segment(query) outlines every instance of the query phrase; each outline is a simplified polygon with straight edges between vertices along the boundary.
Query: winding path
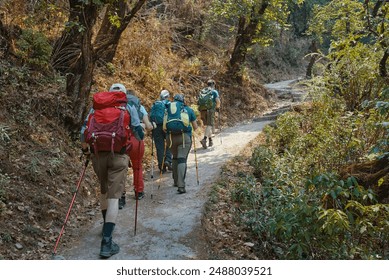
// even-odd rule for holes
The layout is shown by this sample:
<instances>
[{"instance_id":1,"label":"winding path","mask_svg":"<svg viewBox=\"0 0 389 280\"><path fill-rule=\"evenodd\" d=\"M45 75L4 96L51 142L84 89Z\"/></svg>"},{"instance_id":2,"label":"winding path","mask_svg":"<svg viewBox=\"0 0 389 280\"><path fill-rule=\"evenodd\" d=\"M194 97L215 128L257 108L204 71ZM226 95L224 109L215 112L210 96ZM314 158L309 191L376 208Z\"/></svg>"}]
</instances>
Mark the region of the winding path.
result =
<instances>
[{"instance_id":1,"label":"winding path","mask_svg":"<svg viewBox=\"0 0 389 280\"><path fill-rule=\"evenodd\" d=\"M197 182L194 148L190 153L188 160L188 169L186 182L187 193L179 195L172 185L171 173L165 173L159 182L159 175L156 171L152 182L150 174L146 174L145 190L146 194L145 198L139 201L137 231L134 237L134 223L135 201L132 197L132 193L127 194L127 203L124 209L120 210L113 238L120 247L120 252L109 259L120 260L173 260L208 259L206 252L206 242L202 239L201 230L201 217L204 206L207 200L211 185L219 175L221 166L228 160L235 156L252 140L261 132L265 125L271 122L270 120L260 120L224 129L214 139L214 147L204 150L199 143L200 138L196 140L199 186ZM71 248L59 253L66 259L81 260L90 260L99 259L99 253L101 237L102 219L98 214L94 224L84 236L80 236L79 241Z\"/></svg>"}]
</instances>

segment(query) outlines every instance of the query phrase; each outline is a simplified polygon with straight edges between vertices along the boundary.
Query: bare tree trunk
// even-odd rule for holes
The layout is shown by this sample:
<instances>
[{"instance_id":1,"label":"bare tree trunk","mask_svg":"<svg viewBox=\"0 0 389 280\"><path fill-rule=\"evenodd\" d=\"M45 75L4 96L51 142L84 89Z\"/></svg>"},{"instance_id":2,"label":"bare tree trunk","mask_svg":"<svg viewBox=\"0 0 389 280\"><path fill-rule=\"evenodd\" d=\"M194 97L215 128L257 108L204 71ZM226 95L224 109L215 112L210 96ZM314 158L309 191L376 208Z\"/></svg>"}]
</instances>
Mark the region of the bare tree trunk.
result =
<instances>
[{"instance_id":1,"label":"bare tree trunk","mask_svg":"<svg viewBox=\"0 0 389 280\"><path fill-rule=\"evenodd\" d=\"M97 39L94 46L92 43L92 31L97 19L99 11L104 6L94 1L87 2L82 0L69 0L70 7L69 22L71 24L69 28L65 29L61 37L56 43L53 49L51 60L53 68L65 75L66 75L66 91L70 101L70 110L64 118L65 124L74 139L78 134L79 128L83 121L86 114L87 106L87 102L90 92L93 76L93 74L97 59L104 55L112 60L116 52L116 49L121 35L128 25L131 20L147 0L138 0L135 4L130 13L124 15L122 19L119 27L112 26L106 18L99 34L101 40ZM122 8L126 1L115 1L116 8Z\"/></svg>"},{"instance_id":2,"label":"bare tree trunk","mask_svg":"<svg viewBox=\"0 0 389 280\"><path fill-rule=\"evenodd\" d=\"M107 8L102 25L97 35L95 42L95 52L97 56L101 60L107 63L112 61L116 53L120 38L123 31L127 28L129 24L136 14L142 7L147 0L138 0L132 8L127 5L125 1L119 1L115 2ZM109 20L110 15L115 13L119 16L120 20L120 25L118 26L112 24Z\"/></svg>"},{"instance_id":3,"label":"bare tree trunk","mask_svg":"<svg viewBox=\"0 0 389 280\"><path fill-rule=\"evenodd\" d=\"M312 40L309 50L311 54L310 60L309 63L307 67L306 74L306 78L310 79L312 77L312 73L313 67L315 63L318 56L317 54L318 50L316 41L314 40Z\"/></svg>"},{"instance_id":4,"label":"bare tree trunk","mask_svg":"<svg viewBox=\"0 0 389 280\"><path fill-rule=\"evenodd\" d=\"M51 59L53 67L66 76L66 91L70 101L70 111L65 117L65 125L72 134L76 135L82 122L86 112L86 101L89 96L92 80L93 72L95 64L95 57L93 54L93 48L91 43L93 26L95 25L99 10L99 6L92 2L84 5L84 1L76 0L69 0L70 8L69 21L72 25L69 30L65 30L60 38L55 44Z\"/></svg>"},{"instance_id":5,"label":"bare tree trunk","mask_svg":"<svg viewBox=\"0 0 389 280\"><path fill-rule=\"evenodd\" d=\"M122 20L126 14L126 11L128 8L127 4L123 1L118 1L113 5L109 5L106 10L104 16L102 24L98 33L95 40L95 45L99 45L109 41L113 40L115 33L118 28L113 24L111 23L110 18L113 14L117 15ZM99 60L105 63L112 62L116 52L119 40L110 45L106 48L101 50L99 56Z\"/></svg>"},{"instance_id":6,"label":"bare tree trunk","mask_svg":"<svg viewBox=\"0 0 389 280\"><path fill-rule=\"evenodd\" d=\"M386 66L387 62L389 58L389 49L386 49L382 58L380 61L379 66L379 72L381 77L384 78L389 78Z\"/></svg>"},{"instance_id":7,"label":"bare tree trunk","mask_svg":"<svg viewBox=\"0 0 389 280\"><path fill-rule=\"evenodd\" d=\"M269 3L265 0L257 12L254 7L251 13L248 23L246 17L240 17L239 22L237 35L234 47L229 64L229 74L241 85L243 78L242 68L244 63L245 62L249 47L253 45L253 40L257 33L257 28L261 17L264 13Z\"/></svg>"}]
</instances>

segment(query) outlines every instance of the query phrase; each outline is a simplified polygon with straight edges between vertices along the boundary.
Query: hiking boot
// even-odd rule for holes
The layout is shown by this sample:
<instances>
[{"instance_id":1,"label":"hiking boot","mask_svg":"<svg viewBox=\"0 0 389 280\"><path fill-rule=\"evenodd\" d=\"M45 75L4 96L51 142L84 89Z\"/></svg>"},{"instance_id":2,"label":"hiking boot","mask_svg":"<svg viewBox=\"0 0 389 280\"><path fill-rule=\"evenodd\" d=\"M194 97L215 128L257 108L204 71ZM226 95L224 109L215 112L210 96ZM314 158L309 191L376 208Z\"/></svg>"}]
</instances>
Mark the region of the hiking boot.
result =
<instances>
[{"instance_id":1,"label":"hiking boot","mask_svg":"<svg viewBox=\"0 0 389 280\"><path fill-rule=\"evenodd\" d=\"M206 140L205 138L200 141L200 142L203 148L206 149L207 149Z\"/></svg>"},{"instance_id":2,"label":"hiking boot","mask_svg":"<svg viewBox=\"0 0 389 280\"><path fill-rule=\"evenodd\" d=\"M165 166L167 169L167 170L172 171L173 170L172 165L172 163L171 162L167 162L166 161Z\"/></svg>"},{"instance_id":3,"label":"hiking boot","mask_svg":"<svg viewBox=\"0 0 389 280\"><path fill-rule=\"evenodd\" d=\"M211 138L209 138L209 147L212 147L213 146L213 142Z\"/></svg>"},{"instance_id":4,"label":"hiking boot","mask_svg":"<svg viewBox=\"0 0 389 280\"><path fill-rule=\"evenodd\" d=\"M126 199L125 195L122 195L120 199L119 197L119 209L123 209L126 203L125 199Z\"/></svg>"},{"instance_id":5,"label":"hiking boot","mask_svg":"<svg viewBox=\"0 0 389 280\"><path fill-rule=\"evenodd\" d=\"M139 200L143 199L145 195L144 192L142 192L136 193L135 191L135 199Z\"/></svg>"},{"instance_id":6,"label":"hiking boot","mask_svg":"<svg viewBox=\"0 0 389 280\"><path fill-rule=\"evenodd\" d=\"M120 247L114 242L113 242L111 237L103 237L101 244L100 255L103 258L108 258L115 254L116 254L120 251Z\"/></svg>"},{"instance_id":7,"label":"hiking boot","mask_svg":"<svg viewBox=\"0 0 389 280\"><path fill-rule=\"evenodd\" d=\"M178 187L178 190L177 190L179 194L187 193L186 192L185 187Z\"/></svg>"}]
</instances>

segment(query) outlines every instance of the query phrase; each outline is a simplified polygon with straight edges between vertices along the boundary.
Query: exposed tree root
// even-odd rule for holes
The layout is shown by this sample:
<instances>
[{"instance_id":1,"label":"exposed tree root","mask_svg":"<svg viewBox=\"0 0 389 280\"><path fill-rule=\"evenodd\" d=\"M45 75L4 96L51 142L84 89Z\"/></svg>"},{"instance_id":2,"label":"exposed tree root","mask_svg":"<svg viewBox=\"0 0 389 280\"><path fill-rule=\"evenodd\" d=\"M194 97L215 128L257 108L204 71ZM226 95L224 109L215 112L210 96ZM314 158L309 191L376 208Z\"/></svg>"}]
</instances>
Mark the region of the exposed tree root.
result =
<instances>
[{"instance_id":1,"label":"exposed tree root","mask_svg":"<svg viewBox=\"0 0 389 280\"><path fill-rule=\"evenodd\" d=\"M380 203L389 203L389 157L385 157L378 160L354 164L345 167L341 172L341 176L345 178L351 176L355 177L360 185L364 186L366 188L372 188L375 192L377 194L377 198Z\"/></svg>"}]
</instances>

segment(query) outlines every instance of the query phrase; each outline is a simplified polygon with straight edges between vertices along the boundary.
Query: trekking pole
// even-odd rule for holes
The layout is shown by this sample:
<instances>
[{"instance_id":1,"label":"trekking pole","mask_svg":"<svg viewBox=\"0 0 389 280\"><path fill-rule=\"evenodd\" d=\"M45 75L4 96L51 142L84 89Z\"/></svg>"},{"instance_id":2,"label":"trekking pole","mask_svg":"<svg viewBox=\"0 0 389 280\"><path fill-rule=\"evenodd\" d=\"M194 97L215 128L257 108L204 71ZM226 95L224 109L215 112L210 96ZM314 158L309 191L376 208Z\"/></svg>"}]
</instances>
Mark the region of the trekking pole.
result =
<instances>
[{"instance_id":1,"label":"trekking pole","mask_svg":"<svg viewBox=\"0 0 389 280\"><path fill-rule=\"evenodd\" d=\"M154 144L153 133L155 132L152 132L151 138L152 136L152 141L151 146L152 144L151 157L151 174L152 188L151 199L153 199L154 187L155 187L154 184L154 172L153 174L154 170L154 150L153 148Z\"/></svg>"},{"instance_id":2,"label":"trekking pole","mask_svg":"<svg viewBox=\"0 0 389 280\"><path fill-rule=\"evenodd\" d=\"M221 129L220 118L221 120L220 113L220 107L219 109L218 116L218 121L219 131L220 141L222 145L222 140Z\"/></svg>"},{"instance_id":3,"label":"trekking pole","mask_svg":"<svg viewBox=\"0 0 389 280\"><path fill-rule=\"evenodd\" d=\"M65 226L69 218L71 210L75 201L75 199L82 181L87 168L89 161L89 157L85 162L84 167L82 171L75 191L71 202L66 215L62 228L58 237L55 245L53 251L52 255L53 257L55 256L57 251L57 247L59 243L61 237L64 231Z\"/></svg>"},{"instance_id":4,"label":"trekking pole","mask_svg":"<svg viewBox=\"0 0 389 280\"><path fill-rule=\"evenodd\" d=\"M134 232L134 236L136 236L137 225L137 221L138 205L139 197L138 197L139 195L137 191L136 190L136 195L135 199L136 197L135 212L135 217Z\"/></svg>"},{"instance_id":5,"label":"trekking pole","mask_svg":"<svg viewBox=\"0 0 389 280\"><path fill-rule=\"evenodd\" d=\"M135 197L136 201L135 208L135 213L134 230L134 236L136 236L137 222L138 207L139 195L139 190L136 189L135 192ZM140 155L141 147L141 143L143 143L143 140L142 140L140 141L139 142L138 151L138 155ZM137 181L137 185L139 188L139 181L137 178L136 183ZM138 178L138 175L135 177Z\"/></svg>"},{"instance_id":6,"label":"trekking pole","mask_svg":"<svg viewBox=\"0 0 389 280\"><path fill-rule=\"evenodd\" d=\"M199 185L199 181L198 166L197 157L196 146L195 142L196 144L194 133L192 133L192 135L194 146L195 161L196 169L197 185Z\"/></svg>"},{"instance_id":7,"label":"trekking pole","mask_svg":"<svg viewBox=\"0 0 389 280\"><path fill-rule=\"evenodd\" d=\"M166 153L166 141L165 139L164 146L164 154L162 162L161 167L159 178L158 190L160 187L162 175L162 171L165 163Z\"/></svg>"}]
</instances>

